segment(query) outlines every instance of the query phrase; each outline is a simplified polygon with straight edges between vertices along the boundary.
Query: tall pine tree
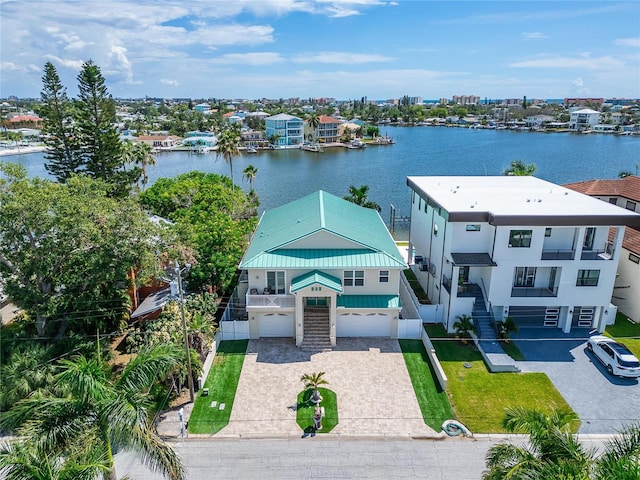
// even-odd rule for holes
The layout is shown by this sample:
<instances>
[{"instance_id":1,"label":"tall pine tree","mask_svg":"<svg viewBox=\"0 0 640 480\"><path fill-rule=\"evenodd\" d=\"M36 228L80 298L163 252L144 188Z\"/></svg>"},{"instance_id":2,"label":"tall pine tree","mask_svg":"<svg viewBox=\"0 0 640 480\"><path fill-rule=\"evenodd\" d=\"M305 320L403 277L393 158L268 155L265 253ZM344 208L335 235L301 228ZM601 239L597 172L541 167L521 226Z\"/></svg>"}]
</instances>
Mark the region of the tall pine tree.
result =
<instances>
[{"instance_id":1,"label":"tall pine tree","mask_svg":"<svg viewBox=\"0 0 640 480\"><path fill-rule=\"evenodd\" d=\"M80 157L80 146L73 118L73 106L71 100L67 97L66 89L62 84L56 69L52 62L47 62L44 67L43 84L43 89L41 93L42 105L41 114L43 119L42 130L47 148L45 155L46 160L45 167L57 180L63 183L67 181L72 174L77 173L81 170L82 161Z\"/></svg>"},{"instance_id":2,"label":"tall pine tree","mask_svg":"<svg viewBox=\"0 0 640 480\"><path fill-rule=\"evenodd\" d=\"M82 152L82 160L85 173L94 178L102 180L114 186L113 194L117 196L124 196L128 194L132 184L136 182L140 174L139 169L126 170L126 161L123 155L122 144L115 126L116 116L115 102L107 90L104 78L99 67L90 60L84 63L78 76L79 97L76 103L76 117Z\"/></svg>"}]
</instances>

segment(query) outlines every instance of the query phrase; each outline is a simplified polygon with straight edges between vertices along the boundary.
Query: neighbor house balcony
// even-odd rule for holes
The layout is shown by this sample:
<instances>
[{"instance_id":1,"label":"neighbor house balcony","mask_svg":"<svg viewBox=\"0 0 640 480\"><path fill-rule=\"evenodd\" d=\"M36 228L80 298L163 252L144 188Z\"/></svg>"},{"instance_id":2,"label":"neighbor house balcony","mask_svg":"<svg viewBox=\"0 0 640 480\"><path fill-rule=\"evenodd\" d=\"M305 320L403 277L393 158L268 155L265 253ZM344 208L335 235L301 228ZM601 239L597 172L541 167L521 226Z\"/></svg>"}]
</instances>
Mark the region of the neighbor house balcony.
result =
<instances>
[{"instance_id":1,"label":"neighbor house balcony","mask_svg":"<svg viewBox=\"0 0 640 480\"><path fill-rule=\"evenodd\" d=\"M252 288L252 292L246 295L246 304L247 308L268 309L295 309L295 295L289 295L265 293L260 294Z\"/></svg>"}]
</instances>

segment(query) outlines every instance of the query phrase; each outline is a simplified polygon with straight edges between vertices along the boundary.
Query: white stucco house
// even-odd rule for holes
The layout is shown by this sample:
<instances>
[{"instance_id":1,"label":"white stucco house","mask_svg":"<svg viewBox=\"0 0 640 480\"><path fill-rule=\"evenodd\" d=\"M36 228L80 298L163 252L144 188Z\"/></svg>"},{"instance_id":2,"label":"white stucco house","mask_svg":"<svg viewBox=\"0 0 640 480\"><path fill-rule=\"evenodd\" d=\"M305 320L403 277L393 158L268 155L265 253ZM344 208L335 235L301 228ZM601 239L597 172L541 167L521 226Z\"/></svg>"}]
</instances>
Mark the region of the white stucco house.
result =
<instances>
[{"instance_id":1,"label":"white stucco house","mask_svg":"<svg viewBox=\"0 0 640 480\"><path fill-rule=\"evenodd\" d=\"M625 229L618 269L611 302L618 307L619 311L635 322L640 323L640 226L630 227ZM636 213L640 213L640 177L631 175L620 179L608 179L584 181L565 185L565 187L590 196Z\"/></svg>"},{"instance_id":2,"label":"white stucco house","mask_svg":"<svg viewBox=\"0 0 640 480\"><path fill-rule=\"evenodd\" d=\"M465 314L486 322L512 317L520 327L539 327L558 328L565 332L580 327L601 331L615 319L616 307L610 303L618 265L624 250L622 246L625 226L640 227L640 215L566 188L532 177L498 176L494 177L435 176L431 177L407 177L407 183L412 192L410 239L410 250L418 278L432 302L445 308L443 324L451 332L457 317Z\"/></svg>"},{"instance_id":3,"label":"white stucco house","mask_svg":"<svg viewBox=\"0 0 640 480\"><path fill-rule=\"evenodd\" d=\"M261 218L239 267L246 275L246 312L249 338L278 337L294 337L297 346L329 348L336 345L336 337L365 336L397 337L401 305L399 293L400 275L407 266L394 241L377 211L361 207L323 191L319 191L280 207L266 211Z\"/></svg>"},{"instance_id":4,"label":"white stucco house","mask_svg":"<svg viewBox=\"0 0 640 480\"><path fill-rule=\"evenodd\" d=\"M592 129L600 123L600 119L601 113L592 109L584 108L573 110L570 114L569 127L570 130L583 131Z\"/></svg>"}]
</instances>

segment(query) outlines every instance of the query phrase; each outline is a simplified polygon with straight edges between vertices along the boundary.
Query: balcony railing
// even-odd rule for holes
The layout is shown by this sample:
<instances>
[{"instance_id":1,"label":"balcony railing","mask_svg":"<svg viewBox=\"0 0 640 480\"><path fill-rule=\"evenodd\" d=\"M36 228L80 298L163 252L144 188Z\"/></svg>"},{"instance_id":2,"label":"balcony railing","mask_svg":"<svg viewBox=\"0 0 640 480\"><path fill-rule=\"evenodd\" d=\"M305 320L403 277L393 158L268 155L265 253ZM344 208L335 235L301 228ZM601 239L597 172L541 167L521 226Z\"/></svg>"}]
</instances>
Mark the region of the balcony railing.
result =
<instances>
[{"instance_id":1,"label":"balcony railing","mask_svg":"<svg viewBox=\"0 0 640 480\"><path fill-rule=\"evenodd\" d=\"M583 251L581 255L581 260L612 260L613 255L605 250L590 250L588 251Z\"/></svg>"},{"instance_id":2,"label":"balcony railing","mask_svg":"<svg viewBox=\"0 0 640 480\"><path fill-rule=\"evenodd\" d=\"M295 295L258 295L246 294L246 303L247 307L272 308L276 309L281 308L295 308Z\"/></svg>"},{"instance_id":3,"label":"balcony railing","mask_svg":"<svg viewBox=\"0 0 640 480\"><path fill-rule=\"evenodd\" d=\"M543 250L541 258L543 260L574 260L575 250L571 249L550 249L548 250Z\"/></svg>"},{"instance_id":4,"label":"balcony railing","mask_svg":"<svg viewBox=\"0 0 640 480\"><path fill-rule=\"evenodd\" d=\"M558 287L551 289L547 288L529 287L512 287L511 297L557 297Z\"/></svg>"}]
</instances>

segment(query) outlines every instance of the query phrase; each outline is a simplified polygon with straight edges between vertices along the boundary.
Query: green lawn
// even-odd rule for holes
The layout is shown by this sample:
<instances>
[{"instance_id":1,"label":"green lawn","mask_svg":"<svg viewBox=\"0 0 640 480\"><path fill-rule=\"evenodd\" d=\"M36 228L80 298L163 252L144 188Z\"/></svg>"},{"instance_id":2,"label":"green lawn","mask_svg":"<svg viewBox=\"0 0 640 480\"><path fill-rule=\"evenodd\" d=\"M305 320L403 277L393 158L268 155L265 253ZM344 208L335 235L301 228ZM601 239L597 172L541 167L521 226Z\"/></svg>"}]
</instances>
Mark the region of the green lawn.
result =
<instances>
[{"instance_id":1,"label":"green lawn","mask_svg":"<svg viewBox=\"0 0 640 480\"><path fill-rule=\"evenodd\" d=\"M548 411L554 406L570 408L564 399L546 375L541 373L489 373L480 353L472 343L463 345L451 335L447 335L441 325L428 325L427 329L441 364L448 378L447 390L457 418L475 433L505 432L502 426L505 408L520 406L527 408ZM579 425L573 426L576 432Z\"/></svg>"},{"instance_id":2,"label":"green lawn","mask_svg":"<svg viewBox=\"0 0 640 480\"><path fill-rule=\"evenodd\" d=\"M617 313L615 324L607 327L605 331L605 334L623 343L633 352L636 357L640 358L640 324L631 322L624 314Z\"/></svg>"},{"instance_id":3,"label":"green lawn","mask_svg":"<svg viewBox=\"0 0 640 480\"><path fill-rule=\"evenodd\" d=\"M203 387L209 389L209 396L202 396L202 390L198 393L188 424L188 432L196 434L215 434L227 425L231 413L247 347L248 339L238 341L225 341L220 343L211 369ZM220 404L225 404L224 410L219 409ZM212 402L217 402L213 408Z\"/></svg>"},{"instance_id":4,"label":"green lawn","mask_svg":"<svg viewBox=\"0 0 640 480\"><path fill-rule=\"evenodd\" d=\"M432 369L423 344L421 340L399 340L403 355L420 408L425 423L436 431L440 431L442 423L446 420L454 418L454 414L446 392L441 389L437 381L435 374Z\"/></svg>"},{"instance_id":5,"label":"green lawn","mask_svg":"<svg viewBox=\"0 0 640 480\"><path fill-rule=\"evenodd\" d=\"M335 392L326 388L321 387L317 389L322 397L321 405L325 410L325 416L322 422L322 429L315 433L327 433L331 432L339 422L337 399ZM305 433L311 433L313 429L314 404L309 401L314 390L308 389L299 393L297 399L296 422Z\"/></svg>"}]
</instances>

